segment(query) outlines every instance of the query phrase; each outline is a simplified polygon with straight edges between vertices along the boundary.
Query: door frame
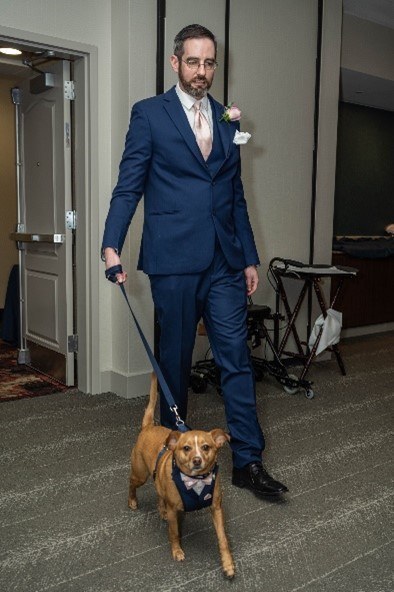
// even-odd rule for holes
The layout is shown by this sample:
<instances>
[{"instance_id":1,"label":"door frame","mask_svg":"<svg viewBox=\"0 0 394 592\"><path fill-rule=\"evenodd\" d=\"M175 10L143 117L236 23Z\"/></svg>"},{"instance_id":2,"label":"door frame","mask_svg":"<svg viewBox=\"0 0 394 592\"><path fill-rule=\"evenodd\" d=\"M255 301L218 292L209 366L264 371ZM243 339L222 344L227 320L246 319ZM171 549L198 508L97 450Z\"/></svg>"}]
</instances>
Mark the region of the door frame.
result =
<instances>
[{"instance_id":1,"label":"door frame","mask_svg":"<svg viewBox=\"0 0 394 592\"><path fill-rule=\"evenodd\" d=\"M78 389L83 392L95 394L100 392L99 338L100 330L99 300L97 296L99 289L98 247L99 243L99 200L91 197L99 195L98 178L99 164L98 153L98 48L94 46L7 27L0 26L0 42L51 50L70 55L74 55L78 58L73 63L76 92L83 99L74 102L74 136L75 149L74 188L75 192L74 201L78 219L76 237L76 258L75 265L76 289L74 294L76 314L75 320L78 336L77 370L78 374Z\"/></svg>"}]
</instances>

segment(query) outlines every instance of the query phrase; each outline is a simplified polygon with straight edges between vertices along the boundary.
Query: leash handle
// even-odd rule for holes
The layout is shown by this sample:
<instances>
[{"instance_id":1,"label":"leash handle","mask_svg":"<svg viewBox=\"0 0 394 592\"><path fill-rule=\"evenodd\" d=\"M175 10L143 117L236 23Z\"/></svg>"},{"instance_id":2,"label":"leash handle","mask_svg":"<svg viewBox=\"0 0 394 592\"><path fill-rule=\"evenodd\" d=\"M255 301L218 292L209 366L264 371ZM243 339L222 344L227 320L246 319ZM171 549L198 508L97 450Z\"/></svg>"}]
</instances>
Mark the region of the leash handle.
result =
<instances>
[{"instance_id":1,"label":"leash handle","mask_svg":"<svg viewBox=\"0 0 394 592\"><path fill-rule=\"evenodd\" d=\"M117 283L117 274L121 274L123 273L123 269L121 264L117 264L117 265L111 267L105 270L105 278L113 283Z\"/></svg>"},{"instance_id":2,"label":"leash handle","mask_svg":"<svg viewBox=\"0 0 394 592\"><path fill-rule=\"evenodd\" d=\"M149 358L156 375L163 394L171 410L175 414L177 430L183 432L189 431L190 429L181 418L178 413L178 409L167 383L154 355L148 343L136 317L132 309L127 295L125 290L124 283L120 283L119 286L125 299L136 326ZM108 269L107 272L112 272L108 275L115 278L115 284L116 282L116 273L122 273L121 266L119 265ZM109 277L106 278L113 282L114 280ZM114 268L120 268L120 272L118 269L114 270Z\"/></svg>"}]
</instances>

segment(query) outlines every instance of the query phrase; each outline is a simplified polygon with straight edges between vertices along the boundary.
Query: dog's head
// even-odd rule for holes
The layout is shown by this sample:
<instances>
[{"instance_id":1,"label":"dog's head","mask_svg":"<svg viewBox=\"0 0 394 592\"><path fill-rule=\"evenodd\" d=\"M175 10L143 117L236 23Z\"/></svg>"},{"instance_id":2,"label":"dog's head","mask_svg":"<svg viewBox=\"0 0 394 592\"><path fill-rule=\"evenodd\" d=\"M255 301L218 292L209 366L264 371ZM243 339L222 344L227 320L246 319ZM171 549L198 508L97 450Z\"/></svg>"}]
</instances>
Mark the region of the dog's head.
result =
<instances>
[{"instance_id":1,"label":"dog's head","mask_svg":"<svg viewBox=\"0 0 394 592\"><path fill-rule=\"evenodd\" d=\"M218 450L222 447L225 442L230 441L230 436L221 429L217 428L207 432L199 430L191 430L186 432L172 431L167 438L166 445L173 452L176 464L183 473L191 475L196 475L208 473L213 469L216 461Z\"/></svg>"}]
</instances>

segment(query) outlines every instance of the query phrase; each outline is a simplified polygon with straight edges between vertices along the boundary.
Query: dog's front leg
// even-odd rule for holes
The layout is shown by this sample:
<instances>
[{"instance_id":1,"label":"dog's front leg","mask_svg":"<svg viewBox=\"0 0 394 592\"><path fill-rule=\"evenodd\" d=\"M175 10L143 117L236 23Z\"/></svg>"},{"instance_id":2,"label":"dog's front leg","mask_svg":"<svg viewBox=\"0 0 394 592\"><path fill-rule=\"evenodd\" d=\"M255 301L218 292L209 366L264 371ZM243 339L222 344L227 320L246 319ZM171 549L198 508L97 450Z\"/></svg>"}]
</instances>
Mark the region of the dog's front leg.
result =
<instances>
[{"instance_id":1,"label":"dog's front leg","mask_svg":"<svg viewBox=\"0 0 394 592\"><path fill-rule=\"evenodd\" d=\"M174 560L181 561L185 560L185 555L180 545L179 527L178 518L178 512L173 508L167 506L167 518L169 530L169 539L171 546L172 555Z\"/></svg>"},{"instance_id":2,"label":"dog's front leg","mask_svg":"<svg viewBox=\"0 0 394 592\"><path fill-rule=\"evenodd\" d=\"M223 511L220 503L211 506L212 515L218 541L222 564L224 574L229 578L233 578L235 574L235 567L228 543L224 528L224 520Z\"/></svg>"}]
</instances>

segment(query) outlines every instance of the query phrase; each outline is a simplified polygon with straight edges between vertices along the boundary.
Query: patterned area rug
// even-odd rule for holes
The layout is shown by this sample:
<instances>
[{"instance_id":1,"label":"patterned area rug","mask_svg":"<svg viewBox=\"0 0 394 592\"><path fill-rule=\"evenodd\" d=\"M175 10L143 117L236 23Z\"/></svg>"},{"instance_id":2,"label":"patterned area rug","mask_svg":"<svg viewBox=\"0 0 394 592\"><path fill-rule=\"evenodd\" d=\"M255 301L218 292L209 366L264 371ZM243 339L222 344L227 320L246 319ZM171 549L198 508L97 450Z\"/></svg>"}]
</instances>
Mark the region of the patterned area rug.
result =
<instances>
[{"instance_id":1,"label":"patterned area rug","mask_svg":"<svg viewBox=\"0 0 394 592\"><path fill-rule=\"evenodd\" d=\"M13 347L0 340L0 402L4 402L21 398L42 396L69 390L66 386L48 377L37 372L25 365L19 365L17 362L17 350Z\"/></svg>"}]
</instances>

